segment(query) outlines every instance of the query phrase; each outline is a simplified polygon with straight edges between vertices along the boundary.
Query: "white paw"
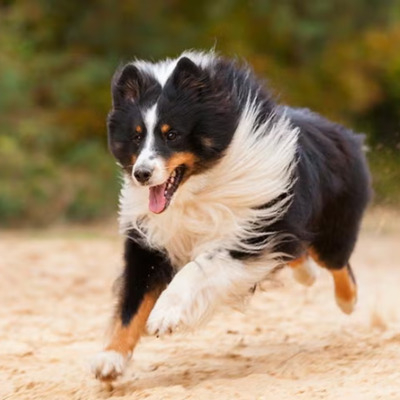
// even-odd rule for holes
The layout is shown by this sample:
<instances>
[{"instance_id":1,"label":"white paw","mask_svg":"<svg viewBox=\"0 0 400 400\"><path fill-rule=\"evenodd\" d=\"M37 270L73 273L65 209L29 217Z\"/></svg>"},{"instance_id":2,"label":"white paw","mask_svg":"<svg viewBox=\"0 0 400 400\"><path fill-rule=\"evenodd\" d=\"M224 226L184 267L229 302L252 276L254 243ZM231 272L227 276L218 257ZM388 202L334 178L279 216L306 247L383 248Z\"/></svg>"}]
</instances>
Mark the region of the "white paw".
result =
<instances>
[{"instance_id":1,"label":"white paw","mask_svg":"<svg viewBox=\"0 0 400 400\"><path fill-rule=\"evenodd\" d=\"M212 314L220 301L230 293L230 288L231 278L225 267L225 260L220 269L221 278L216 277L214 268L212 278L207 273L211 268L215 266L215 260L212 265L208 259L200 259L201 263L197 261L190 262L178 272L166 290L162 293L148 319L147 326L147 330L149 334L162 335L172 333L177 330L181 330L196 327L205 322Z\"/></svg>"},{"instance_id":2,"label":"white paw","mask_svg":"<svg viewBox=\"0 0 400 400\"><path fill-rule=\"evenodd\" d=\"M122 375L124 371L127 364L128 358L120 353L115 351L110 350L108 351L103 351L97 354L92 361L91 366L91 370L97 379L104 381L111 381Z\"/></svg>"},{"instance_id":3,"label":"white paw","mask_svg":"<svg viewBox=\"0 0 400 400\"><path fill-rule=\"evenodd\" d=\"M147 330L149 334L160 335L170 334L186 325L186 321L184 316L185 312L184 311L185 303L183 298L174 293L169 293L168 289L162 293L150 315L147 322Z\"/></svg>"},{"instance_id":4,"label":"white paw","mask_svg":"<svg viewBox=\"0 0 400 400\"><path fill-rule=\"evenodd\" d=\"M318 267L312 259L309 256L303 263L293 268L293 276L296 281L306 286L311 286L315 281L317 277L318 273Z\"/></svg>"},{"instance_id":5,"label":"white paw","mask_svg":"<svg viewBox=\"0 0 400 400\"><path fill-rule=\"evenodd\" d=\"M347 300L341 298L337 296L335 296L336 302L338 306L342 311L342 312L346 314L350 314L354 311L357 301L357 296L355 296L351 299Z\"/></svg>"}]
</instances>

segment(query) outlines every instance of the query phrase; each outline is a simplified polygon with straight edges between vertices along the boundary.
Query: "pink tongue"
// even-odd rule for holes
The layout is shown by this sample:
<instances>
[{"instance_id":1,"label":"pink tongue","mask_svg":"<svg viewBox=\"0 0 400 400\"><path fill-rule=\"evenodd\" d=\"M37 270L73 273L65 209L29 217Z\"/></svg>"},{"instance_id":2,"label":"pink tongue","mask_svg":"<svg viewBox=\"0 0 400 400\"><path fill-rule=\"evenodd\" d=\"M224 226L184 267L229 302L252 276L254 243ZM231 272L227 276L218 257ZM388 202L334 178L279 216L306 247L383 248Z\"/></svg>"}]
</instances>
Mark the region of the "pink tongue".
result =
<instances>
[{"instance_id":1,"label":"pink tongue","mask_svg":"<svg viewBox=\"0 0 400 400\"><path fill-rule=\"evenodd\" d=\"M166 199L164 195L166 183L160 185L152 187L149 188L149 209L154 213L160 213L165 210L167 200Z\"/></svg>"}]
</instances>

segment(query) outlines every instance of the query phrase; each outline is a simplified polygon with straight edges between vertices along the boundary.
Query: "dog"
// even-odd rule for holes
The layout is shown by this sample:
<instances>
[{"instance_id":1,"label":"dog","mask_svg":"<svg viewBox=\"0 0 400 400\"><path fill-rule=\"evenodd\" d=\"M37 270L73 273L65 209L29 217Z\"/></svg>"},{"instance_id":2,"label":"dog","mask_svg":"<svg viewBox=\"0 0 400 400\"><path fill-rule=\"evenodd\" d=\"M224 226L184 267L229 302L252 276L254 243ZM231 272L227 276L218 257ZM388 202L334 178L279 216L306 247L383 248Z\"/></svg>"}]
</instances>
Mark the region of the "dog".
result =
<instances>
[{"instance_id":1,"label":"dog","mask_svg":"<svg viewBox=\"0 0 400 400\"><path fill-rule=\"evenodd\" d=\"M315 279L315 262L332 273L337 305L347 314L353 311L357 297L356 281L348 261L355 245L362 216L370 196L370 177L363 149L363 137L306 109L293 108L277 104L265 84L256 77L250 67L209 52L187 51L176 58L154 63L137 60L118 69L112 81L112 109L108 117L109 148L123 171L123 184L120 197L120 227L125 236L124 271L120 280L118 304L108 345L95 358L92 367L95 376L102 381L112 381L122 374L140 337L147 330L148 334L165 335L179 330L193 328L208 320L220 305L231 304L247 295L253 286L284 265L290 265L296 279L309 286Z\"/></svg>"}]
</instances>

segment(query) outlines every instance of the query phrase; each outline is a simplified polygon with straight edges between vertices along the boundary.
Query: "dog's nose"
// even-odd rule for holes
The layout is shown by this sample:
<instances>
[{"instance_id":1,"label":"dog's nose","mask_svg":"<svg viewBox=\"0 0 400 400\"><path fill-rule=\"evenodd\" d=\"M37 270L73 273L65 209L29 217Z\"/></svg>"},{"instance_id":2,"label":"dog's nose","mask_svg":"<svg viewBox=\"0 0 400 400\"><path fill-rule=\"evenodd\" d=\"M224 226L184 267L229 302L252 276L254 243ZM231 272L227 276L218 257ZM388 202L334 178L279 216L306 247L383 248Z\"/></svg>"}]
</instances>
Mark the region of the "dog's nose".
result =
<instances>
[{"instance_id":1,"label":"dog's nose","mask_svg":"<svg viewBox=\"0 0 400 400\"><path fill-rule=\"evenodd\" d=\"M147 182L150 178L152 174L153 170L148 168L139 168L141 169L136 169L134 172L134 176L138 182L143 184Z\"/></svg>"}]
</instances>

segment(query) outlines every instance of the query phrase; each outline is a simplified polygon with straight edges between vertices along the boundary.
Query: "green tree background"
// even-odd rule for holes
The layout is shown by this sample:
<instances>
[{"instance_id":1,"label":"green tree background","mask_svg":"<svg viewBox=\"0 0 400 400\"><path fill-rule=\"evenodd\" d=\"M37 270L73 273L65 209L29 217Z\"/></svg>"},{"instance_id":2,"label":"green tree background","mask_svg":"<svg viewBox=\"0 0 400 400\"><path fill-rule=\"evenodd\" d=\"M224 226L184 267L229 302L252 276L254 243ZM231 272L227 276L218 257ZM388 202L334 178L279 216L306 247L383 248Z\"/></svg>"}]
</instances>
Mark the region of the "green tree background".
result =
<instances>
[{"instance_id":1,"label":"green tree background","mask_svg":"<svg viewBox=\"0 0 400 400\"><path fill-rule=\"evenodd\" d=\"M116 211L119 172L107 150L105 119L110 106L109 85L111 76L117 66L136 57L155 59L175 55L187 48L215 49L221 54L246 59L259 74L266 77L280 100L295 106L309 107L334 120L366 133L370 150L368 154L374 176L375 201L387 205L397 205L400 199L400 3L396 0L320 0L313 2L298 0L203 0L131 0L116 2L101 0L22 0L18 1L0 0L0 226L43 225L63 221L86 221L107 217Z\"/></svg>"}]
</instances>

